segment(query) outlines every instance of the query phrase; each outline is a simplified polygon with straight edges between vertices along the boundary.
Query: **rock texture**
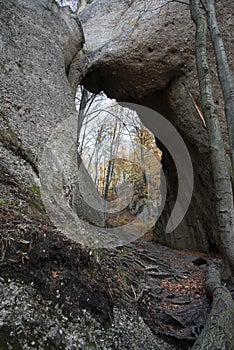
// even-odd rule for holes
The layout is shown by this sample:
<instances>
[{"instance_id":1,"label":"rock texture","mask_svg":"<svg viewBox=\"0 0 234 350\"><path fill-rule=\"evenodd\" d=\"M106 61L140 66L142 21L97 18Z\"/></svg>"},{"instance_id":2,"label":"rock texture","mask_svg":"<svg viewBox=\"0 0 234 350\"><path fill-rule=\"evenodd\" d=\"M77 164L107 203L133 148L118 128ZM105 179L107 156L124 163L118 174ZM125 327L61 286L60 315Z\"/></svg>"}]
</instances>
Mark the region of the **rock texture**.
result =
<instances>
[{"instance_id":1,"label":"rock texture","mask_svg":"<svg viewBox=\"0 0 234 350\"><path fill-rule=\"evenodd\" d=\"M5 168L9 174L14 175L20 181L28 186L33 186L34 182L38 183L38 163L47 139L59 124L67 118L76 120L76 113L75 104L67 78L67 72L74 56L82 48L84 41L83 31L77 16L70 11L69 7L61 8L53 1L45 0L34 2L28 0L0 1L1 11L0 17L1 25L1 50L0 77L2 100L0 114L0 134L1 166ZM86 219L91 217L98 222L102 223L99 213L89 208L84 201L81 195L76 195L79 205L77 211ZM53 167L53 159L49 166Z\"/></svg>"},{"instance_id":2,"label":"rock texture","mask_svg":"<svg viewBox=\"0 0 234 350\"><path fill-rule=\"evenodd\" d=\"M76 117L74 95L77 84L81 82L92 91L104 90L110 97L142 104L157 110L173 123L182 136L190 152L194 166L195 178L194 196L189 210L183 222L171 235L162 235L177 192L177 180L173 162L164 145L158 143L163 152L163 166L166 174L168 190L167 205L155 233L156 240L175 247L196 249L206 251L212 246L216 228L213 200L214 196L208 155L206 130L193 105L190 94L198 100L193 45L194 30L187 7L180 4L171 4L165 7L163 0L153 1L126 0L122 1L106 0L95 0L82 11L81 16L86 42L83 51L84 36L78 17L67 8L60 9L53 0L0 0L0 20L1 24L0 47L0 79L2 98L0 110L0 172L1 192L0 203L1 215L13 221L14 228L8 225L3 239L1 261L4 265L5 246L13 241L28 247L28 251L16 250L15 255L21 254L21 266L27 261L31 243L22 238L22 233L29 229L36 236L38 229L42 236L44 224L34 226L39 217L46 215L41 205L39 188L38 164L45 142L57 125L69 117ZM113 324L106 330L87 313L73 325L57 310L52 310L49 304L37 296L34 287L6 277L0 279L0 348L43 349L50 348L81 349L169 349L174 348L155 337L136 313L115 309ZM219 1L220 13L226 20L222 30L227 41L232 31L232 1ZM222 108L220 91L216 90L216 103L221 112ZM81 207L80 197L74 199L74 206ZM228 52L231 53L233 42L229 41ZM17 262L10 259L13 270Z\"/></svg>"},{"instance_id":3,"label":"rock texture","mask_svg":"<svg viewBox=\"0 0 234 350\"><path fill-rule=\"evenodd\" d=\"M27 286L18 281L0 279L0 307L1 311L0 322L0 345L1 349L21 349L28 350L35 349L42 350L49 349L80 350L84 349L89 350L125 349L148 350L173 350L175 348L155 336L146 325L141 317L138 316L136 312L128 312L125 310L114 309L114 320L110 327L106 329L98 322L84 309L82 317L77 317L76 322L72 323L61 313L57 306L52 313L50 303L45 301L39 296L33 286Z\"/></svg>"},{"instance_id":4,"label":"rock texture","mask_svg":"<svg viewBox=\"0 0 234 350\"><path fill-rule=\"evenodd\" d=\"M37 228L38 221L46 215L41 205L38 172L38 162L47 139L56 126L69 117L76 116L75 104L67 78L67 73L73 57L81 49L84 40L83 33L76 15L72 14L68 8L60 9L53 1L10 0L0 2L0 21L1 25L0 46L0 78L1 90L0 125L0 181L1 185L0 208L1 217L9 218L12 213L12 229L7 226L1 234L1 267L4 263L6 246L11 241L19 240L28 247L28 242L22 239L22 228L24 232L29 223L32 235L37 235L37 230L41 231L42 227ZM149 328L137 314L116 309L112 325L108 331L84 311L84 315L72 324L56 309L37 295L34 287L0 276L0 349L53 349L108 349L112 348L131 349L174 349L153 335ZM22 265L28 259L27 254L20 249L15 254L22 254ZM12 259L13 267L16 262Z\"/></svg>"},{"instance_id":5,"label":"rock texture","mask_svg":"<svg viewBox=\"0 0 234 350\"><path fill-rule=\"evenodd\" d=\"M158 111L174 125L182 137L190 153L194 168L194 189L193 198L188 211L183 221L172 234L167 235L163 233L177 194L177 178L174 164L164 145L158 143L163 152L163 165L167 180L168 193L166 206L160 221L156 227L155 234L156 240L173 247L207 251L214 246L213 237L217 236L214 198L214 194L207 143L207 131L194 106L194 101L199 102L199 94L196 73L194 50L194 27L190 17L189 7L179 3L166 4L167 0L129 1L118 2L102 0L96 1L85 7L80 16L86 40L85 49L78 55L69 72L69 78L73 91L80 80L90 90L96 92L104 90L107 95L122 101L128 101L142 104ZM227 53L232 60L233 44L233 24L231 19L233 12L232 1L226 1L224 6L223 2L218 3L218 14L220 19L225 18L220 24L224 39L227 44ZM214 81L215 99L222 123L224 136L226 132L221 94L214 68L214 61L210 47L210 60L213 64L212 72Z\"/></svg>"},{"instance_id":6,"label":"rock texture","mask_svg":"<svg viewBox=\"0 0 234 350\"><path fill-rule=\"evenodd\" d=\"M0 141L2 165L22 181L33 184L37 175L37 161L45 142L52 131L66 116L76 115L71 88L74 95L77 84L81 82L92 91L104 90L110 97L114 97L121 101L130 101L147 106L161 113L174 125L183 138L189 151L194 167L194 193L190 207L183 221L172 234L163 234L176 197L178 184L174 163L166 149L158 140L158 144L163 152L163 168L166 175L168 192L165 210L155 229L155 240L173 247L207 251L214 246L214 238L217 234L214 201L214 193L207 144L207 134L206 129L194 106L195 99L199 104L199 96L195 70L194 45L194 27L190 17L188 6L177 3L166 4L166 0L131 1L127 0L119 2L102 0L96 0L85 7L80 16L86 40L84 49L80 51L84 41L83 33L76 15L71 13L68 7L61 9L52 1L43 0L33 3L28 0L1 2L1 82L3 101L1 108L1 124ZM218 14L226 19L225 24L221 23L222 34L227 44L227 51L230 58L233 49L232 26L233 5L231 1L226 1L224 7L222 2L218 3ZM215 73L213 68L215 99L225 133L225 125L223 116L222 99ZM214 63L211 53L210 60Z\"/></svg>"},{"instance_id":7,"label":"rock texture","mask_svg":"<svg viewBox=\"0 0 234 350\"><path fill-rule=\"evenodd\" d=\"M1 81L2 102L1 107L1 140L11 153L16 153L16 149L22 148L26 153L24 157L26 161L32 156L31 162L35 164L53 128L66 117L75 113L75 107L66 77L66 70L69 66L73 57L82 46L84 40L82 31L77 18L72 16L68 9L61 9L51 1L42 0L37 2L18 0L20 1L0 1L1 11L1 62L0 67L1 73L0 77Z\"/></svg>"}]
</instances>

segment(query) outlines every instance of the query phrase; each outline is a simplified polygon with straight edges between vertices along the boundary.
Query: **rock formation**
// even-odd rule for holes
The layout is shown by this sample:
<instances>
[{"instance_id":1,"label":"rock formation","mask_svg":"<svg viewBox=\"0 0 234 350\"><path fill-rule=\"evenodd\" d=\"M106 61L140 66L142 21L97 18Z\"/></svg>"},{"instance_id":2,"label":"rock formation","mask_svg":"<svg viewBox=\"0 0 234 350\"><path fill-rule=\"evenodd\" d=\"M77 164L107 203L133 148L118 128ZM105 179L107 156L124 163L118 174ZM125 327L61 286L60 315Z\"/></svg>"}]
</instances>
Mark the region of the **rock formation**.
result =
<instances>
[{"instance_id":1,"label":"rock formation","mask_svg":"<svg viewBox=\"0 0 234 350\"><path fill-rule=\"evenodd\" d=\"M66 76L66 72L74 56L81 48L84 40L82 30L77 18L71 16L69 9L61 9L54 3L50 1L17 1L1 1L1 73L0 77L2 98L1 109L1 140L5 147L3 151L9 153L2 160L9 169L12 163L18 163L19 158L15 155L22 148L25 161L35 165L48 137L57 124L67 116L75 113L75 107Z\"/></svg>"},{"instance_id":2,"label":"rock formation","mask_svg":"<svg viewBox=\"0 0 234 350\"><path fill-rule=\"evenodd\" d=\"M67 72L74 56L82 48L84 41L83 32L77 15L71 13L68 7L60 8L54 1L35 1L1 1L1 57L0 74L2 98L0 128L1 151L3 155L1 164L12 177L13 173L19 181L24 183L28 186L32 186L39 181L38 174L38 165L45 143L50 135L61 122L67 118L76 120L76 111L74 101L67 78ZM94 217L96 222L102 222L97 213L87 206L82 197L76 194L75 202L79 202L78 213L84 217ZM48 166L53 167L53 158Z\"/></svg>"},{"instance_id":3,"label":"rock formation","mask_svg":"<svg viewBox=\"0 0 234 350\"><path fill-rule=\"evenodd\" d=\"M119 2L102 0L92 2L81 11L80 16L85 38L85 48L81 50L84 40L83 33L76 15L70 13L69 7L61 9L52 1L41 1L34 5L29 1L16 1L2 2L2 38L1 83L4 101L1 108L1 133L3 165L25 181L31 181L37 168L36 164L45 141L57 124L67 116L75 115L75 107L66 74L68 74L71 88L74 95L76 86L81 82L90 90L97 92L103 90L110 97L115 97L119 102L128 101L144 105L157 111L167 118L176 128L182 137L189 151L194 169L194 189L192 201L185 217L181 224L171 234L164 234L165 228L177 195L178 180L174 163L165 146L158 141L158 145L163 152L163 168L167 182L167 199L165 209L155 229L155 241L174 247L206 251L214 247L214 239L217 233L214 200L214 193L207 144L207 135L205 126L195 108L194 100L199 104L199 97L195 69L194 46L194 27L191 20L188 6L178 3L165 5L165 1L127 1ZM229 0L224 7L218 6L219 16L226 16L225 26L221 23L223 37L227 43L229 57L232 51L232 44L230 37L232 26L231 16L233 9ZM223 119L222 98L215 73L213 72L216 104L226 133ZM209 58L213 61L211 49ZM15 16L16 6L19 14ZM9 26L13 28L9 34ZM15 155L21 153L21 158Z\"/></svg>"},{"instance_id":4,"label":"rock formation","mask_svg":"<svg viewBox=\"0 0 234 350\"><path fill-rule=\"evenodd\" d=\"M67 8L61 8L52 0L0 0L0 21L1 25L0 46L0 79L2 98L0 110L0 180L1 186L0 209L5 221L5 234L1 242L1 262L11 274L18 263L18 272L26 266L27 261L33 264L31 244L40 241L36 263L41 262L42 271L46 260L50 268L44 272L46 281L54 285L60 282L59 273L50 266L51 261L56 262L56 268L63 266L70 267L68 261L71 255L70 242L66 242L66 250L62 258L58 255L54 245L44 248L49 235L57 235L41 206L38 171L38 165L45 143L58 124L70 117L74 120L76 116L74 97L77 85L81 83L89 90L95 92L103 91L120 102L131 102L149 107L167 118L175 127L182 137L189 151L194 168L194 193L189 209L182 223L170 235L164 232L177 195L178 180L174 162L164 144L156 140L163 153L162 163L167 182L167 199L164 211L155 228L155 241L177 248L190 249L207 252L215 247L216 223L213 186L208 152L206 128L195 107L199 105L199 101L194 52L194 27L191 20L188 6L178 3L165 4L167 0L121 0L96 0L85 6L78 16ZM154 336L136 312L123 312L114 308L113 325L104 330L87 312L80 324L81 334L74 333L77 329L77 324L71 324L67 328L67 320L59 312L49 309L47 302L37 297L34 287L5 277L0 279L1 307L4 311L0 318L2 346L6 346L14 328L13 345L31 349L31 337L38 336L43 347L47 341L55 346L62 341L66 349L70 349L71 340L77 346L84 346L91 340L90 348L99 341L97 349L114 346L122 349L155 348L166 349L175 348ZM233 6L231 0L217 2L219 18L226 18L220 23L229 58L233 51L233 20ZM216 102L225 135L226 131L223 113L222 98L215 71L212 67ZM74 260L82 265L75 268L74 277L83 266L82 259L89 261L94 252L79 248L80 255L73 254ZM79 194L72 199L77 211L85 204ZM95 282L95 269L84 283ZM81 215L96 215L84 206ZM8 245L12 245L10 252L13 256L5 256ZM87 327L93 331L91 338L87 337ZM138 299L131 283L134 302ZM31 327L31 319L37 325L35 331ZM210 46L210 61L215 65ZM54 254L53 259L45 253L49 251ZM144 115L139 115L148 128ZM15 318L17 318L19 328L15 327ZM17 328L21 334L21 339L17 334ZM9 236L9 224L12 230ZM155 257L150 258L156 264ZM108 287L110 281L104 281ZM38 320L42 320L42 324L38 325ZM84 303L88 302L85 294ZM47 326L52 326L48 333ZM30 241L25 240L29 234ZM120 278L114 274L113 279ZM52 161L48 166L54 166ZM222 323L224 312L220 319ZM38 309L35 313L35 304Z\"/></svg>"},{"instance_id":5,"label":"rock formation","mask_svg":"<svg viewBox=\"0 0 234 350\"><path fill-rule=\"evenodd\" d=\"M166 6L166 1L123 1L119 2L102 0L87 5L80 15L81 22L84 29L85 41L84 50L78 54L69 72L69 79L74 92L76 84L81 81L91 91L97 92L104 90L109 97L113 97L120 101L128 101L144 105L157 111L167 118L176 128L182 137L189 151L192 160L194 171L194 189L192 201L185 217L181 224L170 234L164 234L165 228L176 198L178 182L174 163L165 146L158 142L159 146L163 152L163 168L166 175L168 192L166 206L162 216L155 229L155 237L156 241L173 247L198 250L208 251L215 246L214 239L217 235L213 185L207 143L207 133L206 128L195 107L199 101L198 82L197 84L194 50L194 27L190 17L189 6L177 3L171 3ZM228 1L224 6L218 5L219 18L225 17L225 24L220 22L223 37L226 43L229 58L233 49L233 42L229 40L233 25L231 18L233 11L232 3ZM222 98L216 75L212 47L210 47L210 57L214 82L215 99L222 123L224 135L226 135Z\"/></svg>"}]
</instances>

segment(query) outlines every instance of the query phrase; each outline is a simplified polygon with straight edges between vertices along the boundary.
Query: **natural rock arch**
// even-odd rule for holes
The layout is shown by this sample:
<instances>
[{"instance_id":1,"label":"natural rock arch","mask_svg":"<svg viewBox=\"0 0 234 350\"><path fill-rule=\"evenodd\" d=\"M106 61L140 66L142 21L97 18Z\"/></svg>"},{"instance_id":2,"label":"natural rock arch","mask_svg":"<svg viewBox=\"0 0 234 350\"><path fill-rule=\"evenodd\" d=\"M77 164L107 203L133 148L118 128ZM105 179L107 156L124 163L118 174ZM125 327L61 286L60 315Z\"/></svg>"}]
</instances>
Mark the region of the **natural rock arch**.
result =
<instances>
[{"instance_id":1,"label":"natural rock arch","mask_svg":"<svg viewBox=\"0 0 234 350\"><path fill-rule=\"evenodd\" d=\"M97 92L104 90L107 95L115 98L119 101L126 101L141 104L156 110L168 119L176 128L182 137L190 153L194 169L194 188L193 197L188 211L182 223L170 234L164 234L165 227L177 195L177 177L173 161L163 144L158 143L163 153L163 167L166 173L168 192L167 203L164 211L155 229L155 240L159 242L175 248L205 251L215 248L215 239L217 235L217 230L214 200L214 191L208 149L207 135L206 128L195 107L195 101L199 104L199 97L196 73L194 51L194 28L190 17L189 8L177 3L168 5L165 15L161 7L150 15L150 7L142 14L138 24L131 25L135 20L135 4L121 3L111 4L109 8L104 0L101 13L99 8L100 2L91 4L81 12L81 19L86 39L85 49L78 55L69 72L69 80L73 89L80 80L90 91ZM214 78L215 95L217 107L222 117L222 98L217 79ZM219 14L224 13L229 19L231 12L231 3L227 3L225 8L218 7ZM99 39L93 32L99 28L99 22L105 30L105 35ZM229 28L222 26L224 38L228 40ZM119 12L123 13L120 21L118 17ZM225 124L223 120L223 131L225 132ZM212 50L209 57L212 59ZM123 32L121 25L125 27Z\"/></svg>"}]
</instances>

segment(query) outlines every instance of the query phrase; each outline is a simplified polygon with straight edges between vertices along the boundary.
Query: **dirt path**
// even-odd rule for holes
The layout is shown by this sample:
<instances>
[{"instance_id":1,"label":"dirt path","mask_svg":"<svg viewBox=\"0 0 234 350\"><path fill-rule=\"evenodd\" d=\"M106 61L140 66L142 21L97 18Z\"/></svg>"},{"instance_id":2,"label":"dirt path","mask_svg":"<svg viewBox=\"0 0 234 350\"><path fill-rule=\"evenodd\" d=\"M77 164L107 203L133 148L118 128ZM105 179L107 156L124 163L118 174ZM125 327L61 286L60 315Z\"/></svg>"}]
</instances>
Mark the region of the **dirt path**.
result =
<instances>
[{"instance_id":1,"label":"dirt path","mask_svg":"<svg viewBox=\"0 0 234 350\"><path fill-rule=\"evenodd\" d=\"M155 332L170 340L180 349L186 349L192 344L203 328L205 318L209 308L209 302L205 294L204 285L208 261L214 258L210 255L188 252L176 251L153 243L144 239L140 239L127 248L120 249L122 254L118 259L118 275L115 277L117 289L123 291L123 297L126 301L135 305L149 327ZM115 288L113 288L111 293L115 294Z\"/></svg>"}]
</instances>

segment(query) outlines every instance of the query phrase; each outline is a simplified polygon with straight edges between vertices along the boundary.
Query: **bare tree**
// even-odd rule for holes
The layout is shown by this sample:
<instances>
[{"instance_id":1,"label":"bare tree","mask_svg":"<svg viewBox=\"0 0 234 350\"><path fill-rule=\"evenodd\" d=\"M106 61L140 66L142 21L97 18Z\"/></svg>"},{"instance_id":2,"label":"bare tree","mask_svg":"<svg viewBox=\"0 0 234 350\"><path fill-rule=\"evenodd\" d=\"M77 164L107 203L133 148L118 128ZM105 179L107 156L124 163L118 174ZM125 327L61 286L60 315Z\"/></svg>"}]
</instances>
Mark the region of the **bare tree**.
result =
<instances>
[{"instance_id":1,"label":"bare tree","mask_svg":"<svg viewBox=\"0 0 234 350\"><path fill-rule=\"evenodd\" d=\"M200 1L198 0L190 0L190 4L191 16L196 25L196 40L195 44L196 48L196 60L198 77L200 90L201 104L207 127L214 182L215 184L216 202L221 248L223 255L226 260L226 268L230 268L229 274L234 275L234 220L233 197L229 168L227 163L223 140L218 116L215 107L212 94L212 89L211 80L207 58L207 22L205 17L199 9Z\"/></svg>"},{"instance_id":2,"label":"bare tree","mask_svg":"<svg viewBox=\"0 0 234 350\"><path fill-rule=\"evenodd\" d=\"M232 173L232 179L234 179L234 84L232 74L229 66L227 57L224 45L218 25L216 17L215 0L204 0L207 16L209 29L214 50L215 56L218 75L222 89L225 107L225 116L226 116L229 139L230 153Z\"/></svg>"},{"instance_id":3,"label":"bare tree","mask_svg":"<svg viewBox=\"0 0 234 350\"><path fill-rule=\"evenodd\" d=\"M77 98L79 101L79 105L77 121L77 149L79 146L79 151L80 155L82 154L84 141L86 134L84 130L83 134L82 142L80 141L80 137L81 129L84 123L84 119L87 118L90 109L96 97L96 94L88 92L88 91L85 87L81 86L80 87L80 98L81 99ZM81 143L81 148L80 146Z\"/></svg>"}]
</instances>

